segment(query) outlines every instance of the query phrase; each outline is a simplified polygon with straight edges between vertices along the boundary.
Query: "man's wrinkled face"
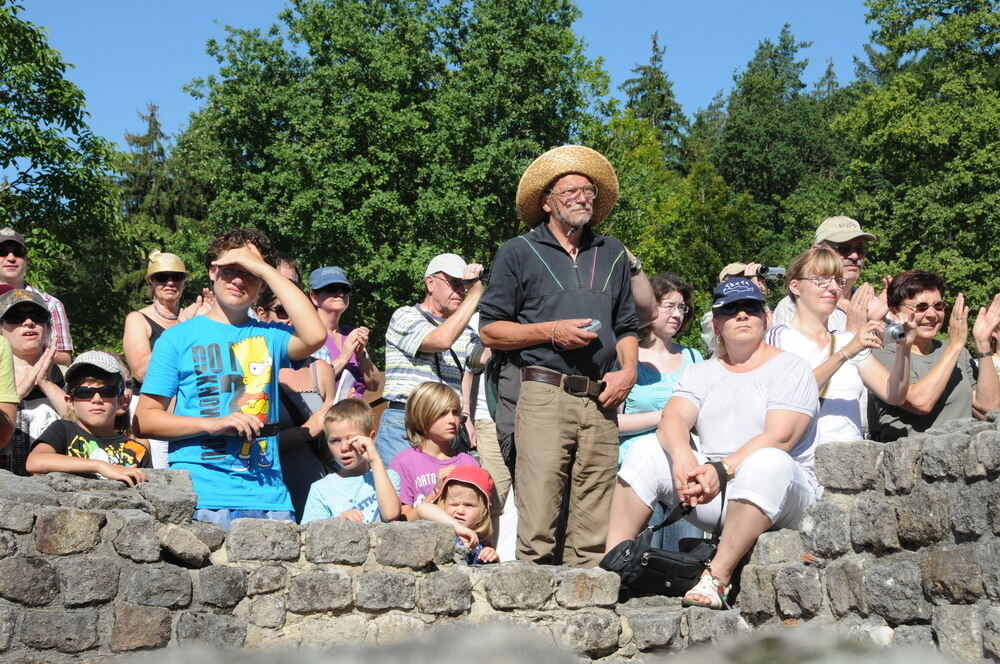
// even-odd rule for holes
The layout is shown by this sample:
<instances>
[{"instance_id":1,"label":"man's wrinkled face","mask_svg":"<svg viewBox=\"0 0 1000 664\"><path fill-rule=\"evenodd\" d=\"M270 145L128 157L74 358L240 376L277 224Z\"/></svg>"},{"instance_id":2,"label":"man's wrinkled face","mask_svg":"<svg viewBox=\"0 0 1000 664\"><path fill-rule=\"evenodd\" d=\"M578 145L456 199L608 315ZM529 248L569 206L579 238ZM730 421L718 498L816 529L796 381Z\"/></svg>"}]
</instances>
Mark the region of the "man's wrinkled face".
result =
<instances>
[{"instance_id":1,"label":"man's wrinkled face","mask_svg":"<svg viewBox=\"0 0 1000 664\"><path fill-rule=\"evenodd\" d=\"M596 189L588 178L579 174L569 174L560 178L553 183L542 207L545 212L567 226L578 229L586 226L591 220L593 213L593 202L597 194Z\"/></svg>"}]
</instances>

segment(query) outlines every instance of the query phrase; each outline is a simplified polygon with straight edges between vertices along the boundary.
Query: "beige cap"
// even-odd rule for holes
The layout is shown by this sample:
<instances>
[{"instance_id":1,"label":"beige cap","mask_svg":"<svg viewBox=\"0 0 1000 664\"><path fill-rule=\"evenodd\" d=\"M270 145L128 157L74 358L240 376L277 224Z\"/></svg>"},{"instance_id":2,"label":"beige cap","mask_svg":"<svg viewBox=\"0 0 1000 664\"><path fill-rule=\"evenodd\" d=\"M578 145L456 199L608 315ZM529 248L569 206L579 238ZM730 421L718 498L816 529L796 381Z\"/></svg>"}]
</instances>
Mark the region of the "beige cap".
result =
<instances>
[{"instance_id":1,"label":"beige cap","mask_svg":"<svg viewBox=\"0 0 1000 664\"><path fill-rule=\"evenodd\" d=\"M865 232L861 229L859 222L847 216L836 216L825 219L815 231L814 244L819 244L825 241L839 242L847 242L857 238L861 238L870 241L876 240L876 236Z\"/></svg>"},{"instance_id":2,"label":"beige cap","mask_svg":"<svg viewBox=\"0 0 1000 664\"><path fill-rule=\"evenodd\" d=\"M158 250L153 250L148 257L148 265L146 273L147 278L154 274L166 272L177 272L184 273L187 279L190 275L180 257L174 254L162 252Z\"/></svg>"}]
</instances>

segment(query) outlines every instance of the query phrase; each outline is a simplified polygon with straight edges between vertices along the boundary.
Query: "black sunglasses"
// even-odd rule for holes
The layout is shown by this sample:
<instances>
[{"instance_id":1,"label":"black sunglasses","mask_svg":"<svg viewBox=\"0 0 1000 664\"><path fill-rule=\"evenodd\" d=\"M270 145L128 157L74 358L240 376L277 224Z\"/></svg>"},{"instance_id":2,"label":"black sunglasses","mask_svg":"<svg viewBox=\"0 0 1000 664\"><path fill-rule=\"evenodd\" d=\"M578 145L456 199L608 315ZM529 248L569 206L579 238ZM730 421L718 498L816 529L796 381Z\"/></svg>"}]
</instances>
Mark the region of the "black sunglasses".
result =
<instances>
[{"instance_id":1,"label":"black sunglasses","mask_svg":"<svg viewBox=\"0 0 1000 664\"><path fill-rule=\"evenodd\" d=\"M276 305L268 308L267 310L274 313L276 317L284 319L289 318L289 316L285 308L281 305Z\"/></svg>"},{"instance_id":2,"label":"black sunglasses","mask_svg":"<svg viewBox=\"0 0 1000 664\"><path fill-rule=\"evenodd\" d=\"M32 310L16 310L7 312L2 318L3 322L13 325L22 325L26 320L31 319L36 325L44 325L49 323L51 317L49 313L36 309Z\"/></svg>"},{"instance_id":3,"label":"black sunglasses","mask_svg":"<svg viewBox=\"0 0 1000 664\"><path fill-rule=\"evenodd\" d=\"M159 272L151 276L153 280L159 283L165 283L169 281L178 282L186 280L186 275L181 272Z\"/></svg>"},{"instance_id":4,"label":"black sunglasses","mask_svg":"<svg viewBox=\"0 0 1000 664\"><path fill-rule=\"evenodd\" d=\"M318 293L323 294L335 295L338 294L349 294L351 290L350 286L339 284L335 284L322 287L318 291Z\"/></svg>"},{"instance_id":5,"label":"black sunglasses","mask_svg":"<svg viewBox=\"0 0 1000 664\"><path fill-rule=\"evenodd\" d=\"M757 300L740 300L725 304L715 310L717 315L731 316L743 311L750 315L755 315L764 313L765 309L765 303Z\"/></svg>"},{"instance_id":6,"label":"black sunglasses","mask_svg":"<svg viewBox=\"0 0 1000 664\"><path fill-rule=\"evenodd\" d=\"M72 399L80 401L90 401L96 393L105 399L110 399L123 395L123 387L120 385L104 385L99 387L79 386L73 389L70 394Z\"/></svg>"},{"instance_id":7,"label":"black sunglasses","mask_svg":"<svg viewBox=\"0 0 1000 664\"><path fill-rule=\"evenodd\" d=\"M857 253L859 257L864 257L867 252L867 248L862 244L857 244L837 243L827 242L828 246L838 253L841 257L847 257L854 253Z\"/></svg>"},{"instance_id":8,"label":"black sunglasses","mask_svg":"<svg viewBox=\"0 0 1000 664\"><path fill-rule=\"evenodd\" d=\"M10 254L12 254L18 258L24 258L27 254L26 248L18 243L9 242L7 243L0 244L0 256L5 257Z\"/></svg>"}]
</instances>

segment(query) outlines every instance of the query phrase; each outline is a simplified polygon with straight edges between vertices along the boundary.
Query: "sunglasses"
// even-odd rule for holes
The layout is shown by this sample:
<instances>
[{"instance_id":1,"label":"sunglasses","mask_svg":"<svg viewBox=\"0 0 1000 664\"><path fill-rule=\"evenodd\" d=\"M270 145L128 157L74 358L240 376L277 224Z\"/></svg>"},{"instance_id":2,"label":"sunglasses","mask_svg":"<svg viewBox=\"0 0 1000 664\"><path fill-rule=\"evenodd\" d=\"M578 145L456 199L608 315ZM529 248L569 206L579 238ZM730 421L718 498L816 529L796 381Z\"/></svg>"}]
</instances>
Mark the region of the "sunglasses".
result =
<instances>
[{"instance_id":1,"label":"sunglasses","mask_svg":"<svg viewBox=\"0 0 1000 664\"><path fill-rule=\"evenodd\" d=\"M14 310L6 313L2 318L3 322L13 325L20 325L29 319L38 325L44 325L49 323L51 317L49 313L38 310Z\"/></svg>"},{"instance_id":2,"label":"sunglasses","mask_svg":"<svg viewBox=\"0 0 1000 664\"><path fill-rule=\"evenodd\" d=\"M715 309L716 315L731 316L743 311L750 315L756 315L764 313L765 309L765 303L757 300L740 300L725 304Z\"/></svg>"},{"instance_id":3,"label":"sunglasses","mask_svg":"<svg viewBox=\"0 0 1000 664\"><path fill-rule=\"evenodd\" d=\"M911 308L914 312L923 313L932 308L939 312L945 311L947 305L942 301L938 301L933 304L929 304L924 301L914 305L910 304L903 304L900 306L905 306Z\"/></svg>"},{"instance_id":4,"label":"sunglasses","mask_svg":"<svg viewBox=\"0 0 1000 664\"><path fill-rule=\"evenodd\" d=\"M282 319L286 319L289 317L287 312L285 308L281 305L275 305L275 306L267 308L267 310L275 314L276 317Z\"/></svg>"},{"instance_id":5,"label":"sunglasses","mask_svg":"<svg viewBox=\"0 0 1000 664\"><path fill-rule=\"evenodd\" d=\"M121 385L105 385L98 387L78 386L71 391L70 395L73 400L84 401L90 401L96 393L105 399L110 399L123 395L123 388Z\"/></svg>"},{"instance_id":6,"label":"sunglasses","mask_svg":"<svg viewBox=\"0 0 1000 664\"><path fill-rule=\"evenodd\" d=\"M12 254L18 258L24 258L27 254L26 248L20 244L14 243L7 243L0 245L0 256L5 257L10 254Z\"/></svg>"},{"instance_id":7,"label":"sunglasses","mask_svg":"<svg viewBox=\"0 0 1000 664\"><path fill-rule=\"evenodd\" d=\"M186 279L186 275L181 272L161 272L153 275L152 279L159 283L166 283L170 281L177 282L183 281Z\"/></svg>"},{"instance_id":8,"label":"sunglasses","mask_svg":"<svg viewBox=\"0 0 1000 664\"><path fill-rule=\"evenodd\" d=\"M867 248L862 244L844 244L827 242L828 246L838 253L841 257L847 257L854 253L861 257L865 256L867 252Z\"/></svg>"},{"instance_id":9,"label":"sunglasses","mask_svg":"<svg viewBox=\"0 0 1000 664\"><path fill-rule=\"evenodd\" d=\"M325 286L319 289L318 293L322 295L346 295L351 292L351 288L342 284L333 285Z\"/></svg>"},{"instance_id":10,"label":"sunglasses","mask_svg":"<svg viewBox=\"0 0 1000 664\"><path fill-rule=\"evenodd\" d=\"M463 280L440 274L432 275L445 283L447 283L452 290L459 293L463 293L468 289L463 281Z\"/></svg>"}]
</instances>

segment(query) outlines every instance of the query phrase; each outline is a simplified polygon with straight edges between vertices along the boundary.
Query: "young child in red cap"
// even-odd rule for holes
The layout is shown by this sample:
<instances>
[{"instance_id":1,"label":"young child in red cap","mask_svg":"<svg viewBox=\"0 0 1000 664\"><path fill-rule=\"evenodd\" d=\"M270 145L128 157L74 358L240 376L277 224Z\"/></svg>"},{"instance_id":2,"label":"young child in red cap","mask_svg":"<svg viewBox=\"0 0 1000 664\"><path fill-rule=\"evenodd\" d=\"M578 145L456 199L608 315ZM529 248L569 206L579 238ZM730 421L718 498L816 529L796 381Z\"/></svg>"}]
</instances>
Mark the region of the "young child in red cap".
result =
<instances>
[{"instance_id":1,"label":"young child in red cap","mask_svg":"<svg viewBox=\"0 0 1000 664\"><path fill-rule=\"evenodd\" d=\"M488 472L481 468L472 466L457 466L445 477L435 498L421 503L416 507L419 518L452 525L455 529L456 539L467 547L466 562L470 564L498 563L499 557L490 539L492 532L490 505L494 484Z\"/></svg>"}]
</instances>

